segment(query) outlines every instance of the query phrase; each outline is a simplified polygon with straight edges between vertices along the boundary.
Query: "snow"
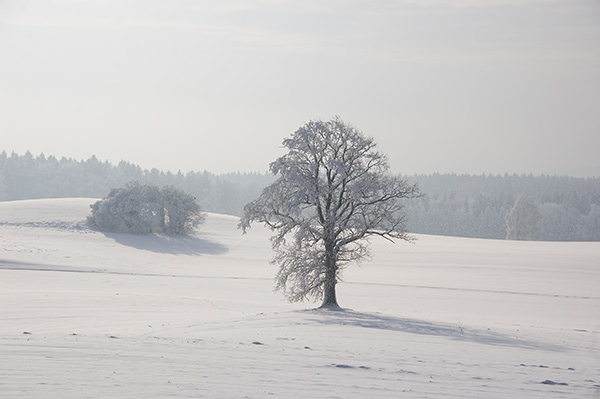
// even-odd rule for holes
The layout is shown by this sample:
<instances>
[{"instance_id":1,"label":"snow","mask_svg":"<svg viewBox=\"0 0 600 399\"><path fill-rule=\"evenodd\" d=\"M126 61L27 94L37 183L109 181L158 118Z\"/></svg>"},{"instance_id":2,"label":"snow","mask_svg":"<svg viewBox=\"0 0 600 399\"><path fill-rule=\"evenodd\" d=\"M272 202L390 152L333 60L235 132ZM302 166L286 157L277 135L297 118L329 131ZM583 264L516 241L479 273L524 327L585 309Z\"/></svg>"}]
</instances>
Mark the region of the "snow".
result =
<instances>
[{"instance_id":1,"label":"snow","mask_svg":"<svg viewBox=\"0 0 600 399\"><path fill-rule=\"evenodd\" d=\"M375 398L589 398L600 397L600 242L531 242L471 239L420 235L415 244L372 239L373 260L347 269L337 290L342 312L316 310L313 303L290 304L272 290L276 266L270 265L270 232L256 225L243 236L234 217L210 213L195 237L168 238L94 232L83 223L95 198L0 202L0 396L8 398L139 398L192 397L261 398L268 397Z\"/></svg>"}]
</instances>

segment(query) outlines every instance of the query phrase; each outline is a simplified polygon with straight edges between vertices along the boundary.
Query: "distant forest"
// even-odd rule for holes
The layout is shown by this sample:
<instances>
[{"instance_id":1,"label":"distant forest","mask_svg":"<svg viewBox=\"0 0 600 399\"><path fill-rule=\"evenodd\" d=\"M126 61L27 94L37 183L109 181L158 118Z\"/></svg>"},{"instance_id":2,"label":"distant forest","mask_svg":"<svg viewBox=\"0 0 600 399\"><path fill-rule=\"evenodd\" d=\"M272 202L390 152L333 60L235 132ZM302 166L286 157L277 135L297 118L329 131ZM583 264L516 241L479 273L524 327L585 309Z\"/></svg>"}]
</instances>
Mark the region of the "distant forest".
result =
<instances>
[{"instance_id":1,"label":"distant forest","mask_svg":"<svg viewBox=\"0 0 600 399\"><path fill-rule=\"evenodd\" d=\"M514 224L520 218L528 221L529 229L526 239L553 241L600 241L600 178L578 178L562 176L505 175L501 176L482 175L433 174L402 177L418 184L424 195L421 199L406 201L407 227L410 232L454 236L502 239L507 238L507 220ZM64 157L60 159L42 154L35 156L28 152L23 155L2 151L0 155L0 201L43 198L82 197L105 198L112 188L118 188L132 181L163 186L173 186L194 196L204 211L240 216L244 205L258 196L263 188L275 180L272 175L260 173L233 173L216 175L208 172L175 173L144 169L123 160L116 165L98 160L95 156L80 161Z\"/></svg>"}]
</instances>

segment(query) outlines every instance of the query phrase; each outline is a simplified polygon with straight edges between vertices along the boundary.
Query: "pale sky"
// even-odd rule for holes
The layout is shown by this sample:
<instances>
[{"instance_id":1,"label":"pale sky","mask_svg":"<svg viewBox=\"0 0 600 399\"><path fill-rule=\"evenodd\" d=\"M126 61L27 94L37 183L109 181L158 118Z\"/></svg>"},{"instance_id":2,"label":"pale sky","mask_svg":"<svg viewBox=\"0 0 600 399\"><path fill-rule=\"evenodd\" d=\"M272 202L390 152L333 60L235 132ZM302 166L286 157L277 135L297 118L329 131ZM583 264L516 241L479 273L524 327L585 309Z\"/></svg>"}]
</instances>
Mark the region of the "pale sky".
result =
<instances>
[{"instance_id":1,"label":"pale sky","mask_svg":"<svg viewBox=\"0 0 600 399\"><path fill-rule=\"evenodd\" d=\"M149 169L222 172L239 171L267 172L269 163L282 154L281 141L310 119L329 119L336 115L376 139L395 173L520 173L600 176L600 0L238 0L0 0L0 150L86 159L92 155L116 163L123 159Z\"/></svg>"}]
</instances>

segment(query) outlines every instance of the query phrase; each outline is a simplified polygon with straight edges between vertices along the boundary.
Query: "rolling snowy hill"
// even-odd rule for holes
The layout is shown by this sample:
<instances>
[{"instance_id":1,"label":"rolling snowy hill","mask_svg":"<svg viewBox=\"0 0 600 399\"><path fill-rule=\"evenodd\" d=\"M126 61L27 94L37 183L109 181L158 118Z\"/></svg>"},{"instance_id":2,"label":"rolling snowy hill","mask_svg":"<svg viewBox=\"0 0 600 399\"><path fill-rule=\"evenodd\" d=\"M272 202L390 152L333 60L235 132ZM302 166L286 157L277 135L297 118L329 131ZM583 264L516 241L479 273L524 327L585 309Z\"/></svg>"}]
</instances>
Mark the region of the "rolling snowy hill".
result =
<instances>
[{"instance_id":1,"label":"rolling snowy hill","mask_svg":"<svg viewBox=\"0 0 600 399\"><path fill-rule=\"evenodd\" d=\"M415 244L372 240L373 260L347 269L337 295L344 312L314 310L315 303L290 304L272 290L276 266L270 265L269 231L255 226L244 236L237 228L237 218L210 213L196 236L171 238L95 232L84 224L92 198L0 202L0 396L8 398L130 398L201 397L252 398L275 397L352 398L592 398L600 396L600 243L529 242L420 236Z\"/></svg>"}]
</instances>

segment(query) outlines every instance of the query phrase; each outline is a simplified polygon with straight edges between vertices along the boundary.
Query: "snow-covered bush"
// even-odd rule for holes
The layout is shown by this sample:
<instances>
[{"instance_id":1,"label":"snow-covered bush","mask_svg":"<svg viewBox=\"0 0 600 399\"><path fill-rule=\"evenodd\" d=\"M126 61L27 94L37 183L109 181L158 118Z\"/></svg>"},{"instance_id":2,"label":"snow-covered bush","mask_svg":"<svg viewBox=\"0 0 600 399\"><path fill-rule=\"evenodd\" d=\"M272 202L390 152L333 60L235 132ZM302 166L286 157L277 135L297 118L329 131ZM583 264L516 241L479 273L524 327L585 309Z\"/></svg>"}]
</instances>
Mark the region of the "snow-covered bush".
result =
<instances>
[{"instance_id":1,"label":"snow-covered bush","mask_svg":"<svg viewBox=\"0 0 600 399\"><path fill-rule=\"evenodd\" d=\"M150 185L143 185L136 182L131 182L122 188L112 189L107 198L102 199L91 205L92 213L88 218L88 223L92 226L101 230L137 234L176 235L191 233L200 224L204 221L204 217L194 197L170 186L162 188Z\"/></svg>"}]
</instances>

